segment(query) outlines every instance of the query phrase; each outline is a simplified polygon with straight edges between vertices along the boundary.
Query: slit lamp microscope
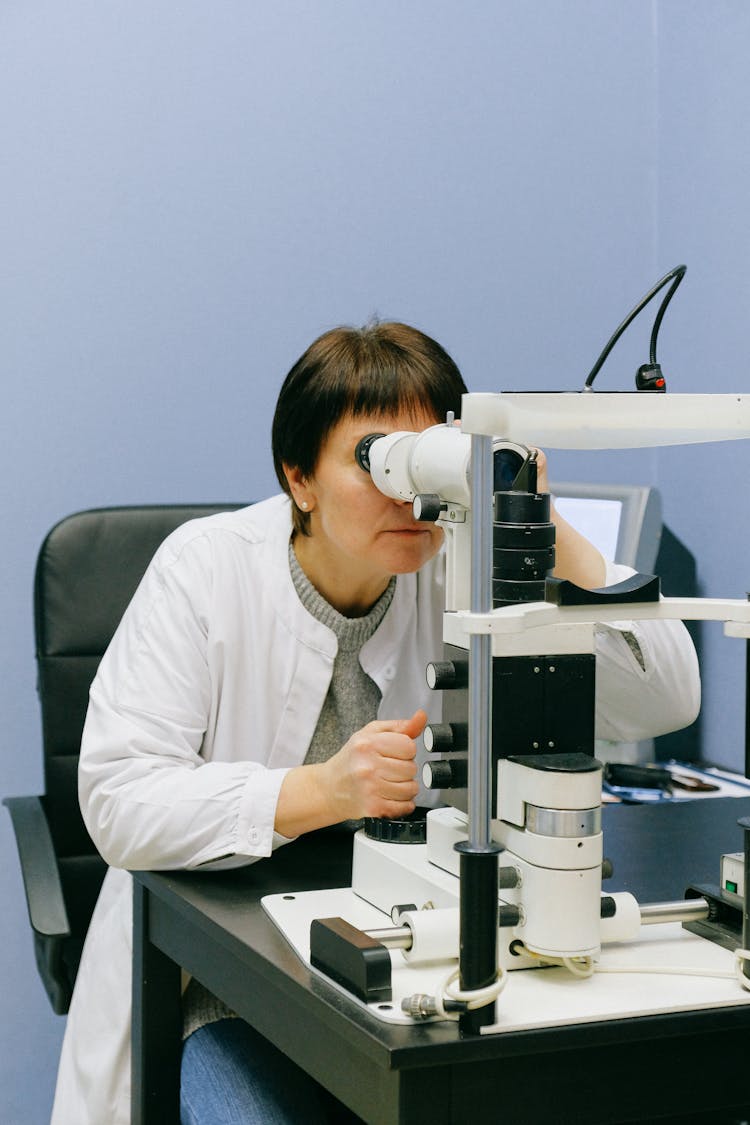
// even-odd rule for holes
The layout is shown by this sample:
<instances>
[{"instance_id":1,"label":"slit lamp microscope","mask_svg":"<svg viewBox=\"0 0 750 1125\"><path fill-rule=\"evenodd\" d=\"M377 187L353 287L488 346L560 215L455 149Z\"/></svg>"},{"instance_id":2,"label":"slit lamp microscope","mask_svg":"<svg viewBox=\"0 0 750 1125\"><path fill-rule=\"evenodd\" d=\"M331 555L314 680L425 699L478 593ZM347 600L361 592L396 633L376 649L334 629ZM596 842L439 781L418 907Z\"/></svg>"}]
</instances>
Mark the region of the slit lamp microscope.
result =
<instances>
[{"instance_id":1,"label":"slit lamp microscope","mask_svg":"<svg viewBox=\"0 0 750 1125\"><path fill-rule=\"evenodd\" d=\"M750 438L750 396L563 393L465 394L460 428L451 420L423 431L368 435L358 446L357 458L383 494L412 502L417 520L437 520L445 532L446 584L443 654L426 668L428 686L443 693L443 721L426 727L422 782L449 802L425 814L397 821L368 821L354 839L352 892L390 917L393 924L362 931L340 918L316 918L310 929L310 963L366 1002L390 996L390 949L400 949L410 964L443 961L458 965L440 995L412 994L402 1005L411 1019L458 1018L463 1033L476 1033L494 1021L494 1003L509 970L559 963L582 977L598 957L603 942L632 940L644 924L677 919L690 927L718 914L734 914L737 944L749 945L747 911L698 894L684 901L640 905L629 893L602 894L602 876L607 874L601 823L601 764L594 758L595 630L597 623L639 619L719 619L730 636L750 638L750 602L725 599L660 598L658 577L637 574L615 586L593 591L551 577L555 548L549 495L537 492L535 440L542 447L587 449L630 448Z\"/></svg>"},{"instance_id":2,"label":"slit lamp microscope","mask_svg":"<svg viewBox=\"0 0 750 1125\"><path fill-rule=\"evenodd\" d=\"M442 692L442 721L426 727L423 784L444 799L444 806L397 821L370 820L354 837L352 887L344 901L369 903L382 923L362 929L339 916L313 918L307 925L310 964L374 1010L392 999L392 951L400 951L409 967L444 964L452 970L431 993L417 987L400 1001L405 1020L457 1019L464 1035L492 1030L497 997L513 969L562 964L575 976L589 976L605 942L634 940L644 924L673 921L734 951L738 983L750 988L750 818L744 818L744 866L736 895L714 888L689 888L682 901L640 904L629 893L602 893L602 878L609 874L603 850L601 803L602 766L594 756L596 626L628 619L721 620L726 635L750 640L750 601L726 599L662 598L656 576L637 574L615 586L593 591L553 578L555 542L549 495L537 491L536 448L591 450L641 448L750 438L750 396L734 394L668 394L655 354L659 325L686 268L678 265L649 291L611 337L579 392L470 393L463 396L460 429L451 419L418 433L370 434L359 443L355 456L383 494L413 504L415 519L437 521L444 531L446 570L443 652L425 669L429 688ZM651 333L650 362L637 370L635 392L595 393L592 382L617 340L647 303L668 285ZM266 906L283 930L286 923Z\"/></svg>"}]
</instances>

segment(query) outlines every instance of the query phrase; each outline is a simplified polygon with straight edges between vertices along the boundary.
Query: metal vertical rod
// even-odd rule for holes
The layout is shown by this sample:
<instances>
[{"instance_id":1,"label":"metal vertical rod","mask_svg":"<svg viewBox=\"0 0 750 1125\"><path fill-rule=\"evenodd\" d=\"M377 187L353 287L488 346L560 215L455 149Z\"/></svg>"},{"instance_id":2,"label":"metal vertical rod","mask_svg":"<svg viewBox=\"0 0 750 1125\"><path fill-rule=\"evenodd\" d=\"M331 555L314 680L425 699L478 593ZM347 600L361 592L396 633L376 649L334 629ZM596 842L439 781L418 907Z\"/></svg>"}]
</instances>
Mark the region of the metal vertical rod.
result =
<instances>
[{"instance_id":1,"label":"metal vertical rod","mask_svg":"<svg viewBox=\"0 0 750 1125\"><path fill-rule=\"evenodd\" d=\"M469 649L469 744L468 767L468 840L471 847L485 848L490 844L491 795L490 779L491 767L491 638L489 634L471 634ZM471 434L471 493L472 533L470 607L471 613L488 613L492 608L492 501L493 479L492 438L484 435Z\"/></svg>"},{"instance_id":2,"label":"metal vertical rod","mask_svg":"<svg viewBox=\"0 0 750 1125\"><path fill-rule=\"evenodd\" d=\"M472 634L469 641L469 698L468 839L455 845L460 856L459 951L459 979L461 988L469 992L485 988L496 979L497 965L498 847L491 841L492 697L492 652L490 634ZM472 613L488 613L492 607L492 572L493 552L492 501L493 479L492 439L472 434L471 457L471 489L472 535L470 608ZM475 1035L494 1018L494 1003L461 1013L459 1024L460 1033Z\"/></svg>"}]
</instances>

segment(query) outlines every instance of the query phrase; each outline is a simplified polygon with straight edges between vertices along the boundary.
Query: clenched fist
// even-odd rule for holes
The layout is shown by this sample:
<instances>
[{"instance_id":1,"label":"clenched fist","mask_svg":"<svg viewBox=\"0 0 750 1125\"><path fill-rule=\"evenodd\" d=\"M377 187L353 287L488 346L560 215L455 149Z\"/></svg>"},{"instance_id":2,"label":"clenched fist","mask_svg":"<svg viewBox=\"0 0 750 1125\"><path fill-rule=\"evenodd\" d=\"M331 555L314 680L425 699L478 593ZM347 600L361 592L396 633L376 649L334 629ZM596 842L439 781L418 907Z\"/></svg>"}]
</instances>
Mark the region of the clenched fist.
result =
<instances>
[{"instance_id":1,"label":"clenched fist","mask_svg":"<svg viewBox=\"0 0 750 1125\"><path fill-rule=\"evenodd\" d=\"M426 726L427 716L423 710L418 710L407 720L376 720L354 733L344 746L327 762L296 767L286 774L280 788L274 825L279 834L291 837L346 820L354 820L366 817L394 817L410 813L415 808L414 799L419 789L416 774L416 740Z\"/></svg>"}]
</instances>

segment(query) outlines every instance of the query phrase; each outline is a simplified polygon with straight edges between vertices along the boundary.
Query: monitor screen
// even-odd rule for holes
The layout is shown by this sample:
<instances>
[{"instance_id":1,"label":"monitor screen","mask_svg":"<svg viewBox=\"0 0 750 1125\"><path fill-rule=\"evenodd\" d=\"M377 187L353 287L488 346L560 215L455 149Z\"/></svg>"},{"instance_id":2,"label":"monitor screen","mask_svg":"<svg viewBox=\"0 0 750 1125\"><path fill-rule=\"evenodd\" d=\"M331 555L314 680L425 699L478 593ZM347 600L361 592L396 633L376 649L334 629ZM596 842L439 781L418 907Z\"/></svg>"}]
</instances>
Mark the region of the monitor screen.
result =
<instances>
[{"instance_id":1,"label":"monitor screen","mask_svg":"<svg viewBox=\"0 0 750 1125\"><path fill-rule=\"evenodd\" d=\"M558 512L574 527L584 535L609 559L630 566L643 573L653 573L659 548L662 530L661 503L657 489L648 486L591 484L576 482L559 482L550 486Z\"/></svg>"},{"instance_id":2,"label":"monitor screen","mask_svg":"<svg viewBox=\"0 0 750 1125\"><path fill-rule=\"evenodd\" d=\"M618 538L622 514L622 500L559 496L556 500L557 510L567 521L593 543L605 557L614 560L617 553Z\"/></svg>"}]
</instances>

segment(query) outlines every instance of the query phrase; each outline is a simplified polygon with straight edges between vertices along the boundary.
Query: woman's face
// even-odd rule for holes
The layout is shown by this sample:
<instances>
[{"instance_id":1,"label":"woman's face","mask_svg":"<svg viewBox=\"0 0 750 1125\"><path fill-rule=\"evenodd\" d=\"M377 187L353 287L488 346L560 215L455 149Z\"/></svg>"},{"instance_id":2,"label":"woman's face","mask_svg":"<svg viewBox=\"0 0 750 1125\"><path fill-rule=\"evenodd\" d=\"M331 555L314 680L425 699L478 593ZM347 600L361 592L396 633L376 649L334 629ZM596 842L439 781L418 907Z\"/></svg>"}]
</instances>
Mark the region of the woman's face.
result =
<instances>
[{"instance_id":1,"label":"woman's face","mask_svg":"<svg viewBox=\"0 0 750 1125\"><path fill-rule=\"evenodd\" d=\"M419 523L414 520L411 502L398 501L385 496L375 487L369 474L362 470L355 459L355 449L361 438L373 432L388 433L398 430L420 431L438 422L431 414L404 411L394 416L345 417L331 431L323 446L313 476L303 479L293 470L287 470L294 500L310 513L311 537L297 537L295 547L300 563L316 586L333 605L347 601L347 590L355 602L359 600L358 588L365 602L374 590L372 601L376 599L392 575L415 572L437 553L442 543L443 531L433 523ZM329 596L332 589L341 595L335 598Z\"/></svg>"}]
</instances>

